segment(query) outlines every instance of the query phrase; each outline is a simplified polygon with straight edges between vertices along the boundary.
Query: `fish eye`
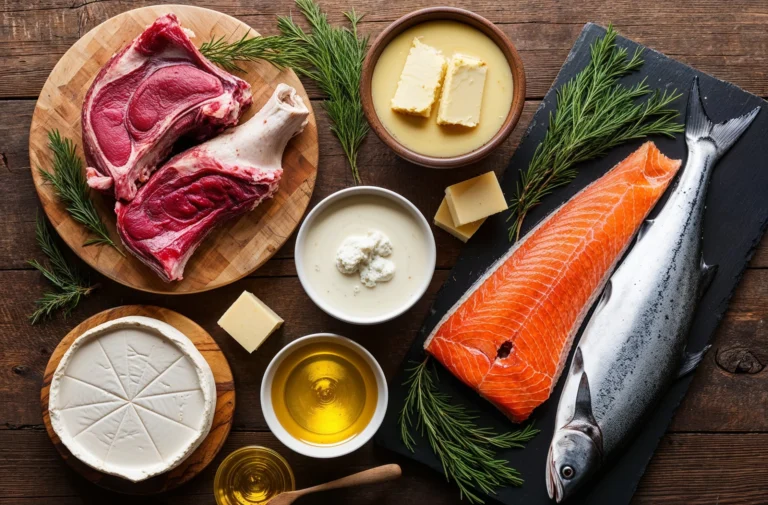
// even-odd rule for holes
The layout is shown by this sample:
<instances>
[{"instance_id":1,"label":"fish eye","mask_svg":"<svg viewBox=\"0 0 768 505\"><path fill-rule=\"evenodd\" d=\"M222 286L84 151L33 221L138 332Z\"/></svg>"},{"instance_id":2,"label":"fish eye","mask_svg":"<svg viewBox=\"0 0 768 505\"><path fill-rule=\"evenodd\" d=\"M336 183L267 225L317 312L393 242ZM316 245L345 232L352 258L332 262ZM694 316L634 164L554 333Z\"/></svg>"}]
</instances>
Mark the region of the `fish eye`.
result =
<instances>
[{"instance_id":1,"label":"fish eye","mask_svg":"<svg viewBox=\"0 0 768 505\"><path fill-rule=\"evenodd\" d=\"M566 479L571 479L575 476L575 471L572 466L566 465L561 468L561 476Z\"/></svg>"}]
</instances>

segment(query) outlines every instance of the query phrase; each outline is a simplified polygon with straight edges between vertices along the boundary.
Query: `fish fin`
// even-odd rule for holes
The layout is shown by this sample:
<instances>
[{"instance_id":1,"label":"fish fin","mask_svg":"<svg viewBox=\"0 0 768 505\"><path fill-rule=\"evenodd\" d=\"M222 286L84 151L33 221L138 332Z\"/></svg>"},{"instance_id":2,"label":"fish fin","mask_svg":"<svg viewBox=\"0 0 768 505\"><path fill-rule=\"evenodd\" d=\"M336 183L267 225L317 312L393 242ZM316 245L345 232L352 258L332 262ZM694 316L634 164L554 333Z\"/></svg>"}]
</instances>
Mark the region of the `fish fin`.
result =
<instances>
[{"instance_id":1,"label":"fish fin","mask_svg":"<svg viewBox=\"0 0 768 505\"><path fill-rule=\"evenodd\" d=\"M603 455L603 443L602 432L594 416L592 409L591 395L588 378L586 372L582 372L579 384L575 403L573 417L563 428L579 431L590 437L599 451L601 460Z\"/></svg>"},{"instance_id":2,"label":"fish fin","mask_svg":"<svg viewBox=\"0 0 768 505\"><path fill-rule=\"evenodd\" d=\"M711 348L711 345L707 345L701 351L693 353L686 353L678 374L678 378L682 378L695 370L702 360L707 351Z\"/></svg>"},{"instance_id":3,"label":"fish fin","mask_svg":"<svg viewBox=\"0 0 768 505\"><path fill-rule=\"evenodd\" d=\"M571 368L571 375L575 375L583 372L583 357L581 349L578 345L574 355L573 362Z\"/></svg>"},{"instance_id":4,"label":"fish fin","mask_svg":"<svg viewBox=\"0 0 768 505\"><path fill-rule=\"evenodd\" d=\"M709 287L713 281L715 277L718 270L718 265L707 265L702 257L701 266L701 272L702 276L701 287L701 293L704 293Z\"/></svg>"},{"instance_id":5,"label":"fish fin","mask_svg":"<svg viewBox=\"0 0 768 505\"><path fill-rule=\"evenodd\" d=\"M689 94L685 133L688 145L701 140L707 140L713 143L717 150L717 157L722 156L739 138L750 125L760 110L759 106L748 113L721 123L714 123L707 115L702 102L699 89L698 77L695 77Z\"/></svg>"},{"instance_id":6,"label":"fish fin","mask_svg":"<svg viewBox=\"0 0 768 505\"><path fill-rule=\"evenodd\" d=\"M595 310L598 310L606 305L609 300L611 296L613 287L612 286L612 282L610 278L606 284L602 294L599 300Z\"/></svg>"},{"instance_id":7,"label":"fish fin","mask_svg":"<svg viewBox=\"0 0 768 505\"><path fill-rule=\"evenodd\" d=\"M586 372L582 372L577 392L577 396L575 402L573 418L571 422L576 421L586 422L592 424L596 424L593 414L592 409L591 395L588 378Z\"/></svg>"},{"instance_id":8,"label":"fish fin","mask_svg":"<svg viewBox=\"0 0 768 505\"><path fill-rule=\"evenodd\" d=\"M648 219L642 223L637 233L636 240L636 242L639 242L648 230L653 224L656 221L653 219Z\"/></svg>"}]
</instances>

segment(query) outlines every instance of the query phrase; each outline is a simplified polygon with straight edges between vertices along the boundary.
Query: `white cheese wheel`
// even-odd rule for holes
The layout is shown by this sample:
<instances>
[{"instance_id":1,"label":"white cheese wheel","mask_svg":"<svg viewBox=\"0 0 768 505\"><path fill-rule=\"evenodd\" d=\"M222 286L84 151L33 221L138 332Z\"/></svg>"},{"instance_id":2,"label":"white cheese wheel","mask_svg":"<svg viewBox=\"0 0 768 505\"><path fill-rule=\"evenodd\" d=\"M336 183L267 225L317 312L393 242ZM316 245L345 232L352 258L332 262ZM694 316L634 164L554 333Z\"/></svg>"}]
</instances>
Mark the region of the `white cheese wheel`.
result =
<instances>
[{"instance_id":1,"label":"white cheese wheel","mask_svg":"<svg viewBox=\"0 0 768 505\"><path fill-rule=\"evenodd\" d=\"M95 327L76 339L63 357L52 379L49 398L49 410L52 428L74 456L99 471L137 482L168 471L177 466L197 448L210 431L216 404L216 386L210 366L188 338L170 325L148 317L130 316L111 321Z\"/></svg>"}]
</instances>

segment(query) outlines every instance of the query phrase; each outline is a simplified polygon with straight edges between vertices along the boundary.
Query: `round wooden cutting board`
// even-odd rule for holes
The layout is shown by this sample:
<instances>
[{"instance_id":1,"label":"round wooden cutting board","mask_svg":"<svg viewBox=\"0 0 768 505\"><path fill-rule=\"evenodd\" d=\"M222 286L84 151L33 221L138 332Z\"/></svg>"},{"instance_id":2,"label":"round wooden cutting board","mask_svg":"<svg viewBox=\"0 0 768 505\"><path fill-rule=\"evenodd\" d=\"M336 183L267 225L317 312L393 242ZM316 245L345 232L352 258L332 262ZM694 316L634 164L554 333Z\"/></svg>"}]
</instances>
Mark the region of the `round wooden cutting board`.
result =
<instances>
[{"instance_id":1,"label":"round wooden cutting board","mask_svg":"<svg viewBox=\"0 0 768 505\"><path fill-rule=\"evenodd\" d=\"M172 294L195 293L223 286L250 274L268 260L285 242L297 226L309 203L315 183L318 161L318 139L315 118L313 112L304 131L290 142L283 157L284 172L278 192L272 200L263 203L253 211L220 226L211 232L186 265L183 281L167 283L125 250L125 257L109 246L83 246L91 236L84 227L73 220L40 175L38 168L51 169L52 156L47 146L47 131L58 129L62 136L72 138L82 156L81 127L81 109L84 97L93 79L110 57L131 41L158 17L171 12L177 16L183 26L195 32L194 44L198 44L222 36L236 40L249 31L255 36L257 32L237 19L215 11L191 6L163 5L142 8L126 12L108 20L90 31L69 49L54 68L40 94L32 119L29 153L34 182L45 212L60 235L79 257L102 274L129 287L145 291ZM286 83L296 88L311 111L309 98L295 73L290 70L280 71L267 62L244 62L239 64L247 73L236 73L252 85L253 104L240 121L244 122L263 106L279 83ZM114 241L119 243L112 200L92 190L92 195Z\"/></svg>"},{"instance_id":2,"label":"round wooden cutting board","mask_svg":"<svg viewBox=\"0 0 768 505\"><path fill-rule=\"evenodd\" d=\"M57 449L69 466L87 479L107 489L123 493L144 495L168 491L190 480L202 471L215 457L223 445L230 431L235 407L235 393L233 376L226 358L212 337L196 323L182 315L167 309L150 306L124 306L104 311L91 317L69 332L55 349L46 367L41 394L41 404L44 423L49 436ZM144 316L157 319L173 326L189 338L201 353L210 366L216 383L217 399L216 408L210 433L198 448L178 466L170 471L137 483L102 473L74 457L60 440L52 428L48 409L51 380L64 354L78 337L90 329L105 322L127 316Z\"/></svg>"}]
</instances>

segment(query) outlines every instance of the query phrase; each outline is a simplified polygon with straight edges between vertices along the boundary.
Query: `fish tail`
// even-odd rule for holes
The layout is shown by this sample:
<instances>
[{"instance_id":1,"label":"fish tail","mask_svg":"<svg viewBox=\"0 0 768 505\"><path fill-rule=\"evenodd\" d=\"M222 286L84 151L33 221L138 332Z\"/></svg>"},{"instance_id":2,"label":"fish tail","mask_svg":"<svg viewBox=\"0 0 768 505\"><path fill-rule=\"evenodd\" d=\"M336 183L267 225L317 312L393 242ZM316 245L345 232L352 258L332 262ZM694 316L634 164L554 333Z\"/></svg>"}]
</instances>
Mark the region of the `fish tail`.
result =
<instances>
[{"instance_id":1,"label":"fish tail","mask_svg":"<svg viewBox=\"0 0 768 505\"><path fill-rule=\"evenodd\" d=\"M689 148L696 142L703 140L711 142L715 145L718 158L724 154L740 137L753 121L760 110L759 106L748 113L721 123L714 123L706 113L700 96L698 78L697 76L693 82L689 96L687 112L685 135Z\"/></svg>"}]
</instances>

